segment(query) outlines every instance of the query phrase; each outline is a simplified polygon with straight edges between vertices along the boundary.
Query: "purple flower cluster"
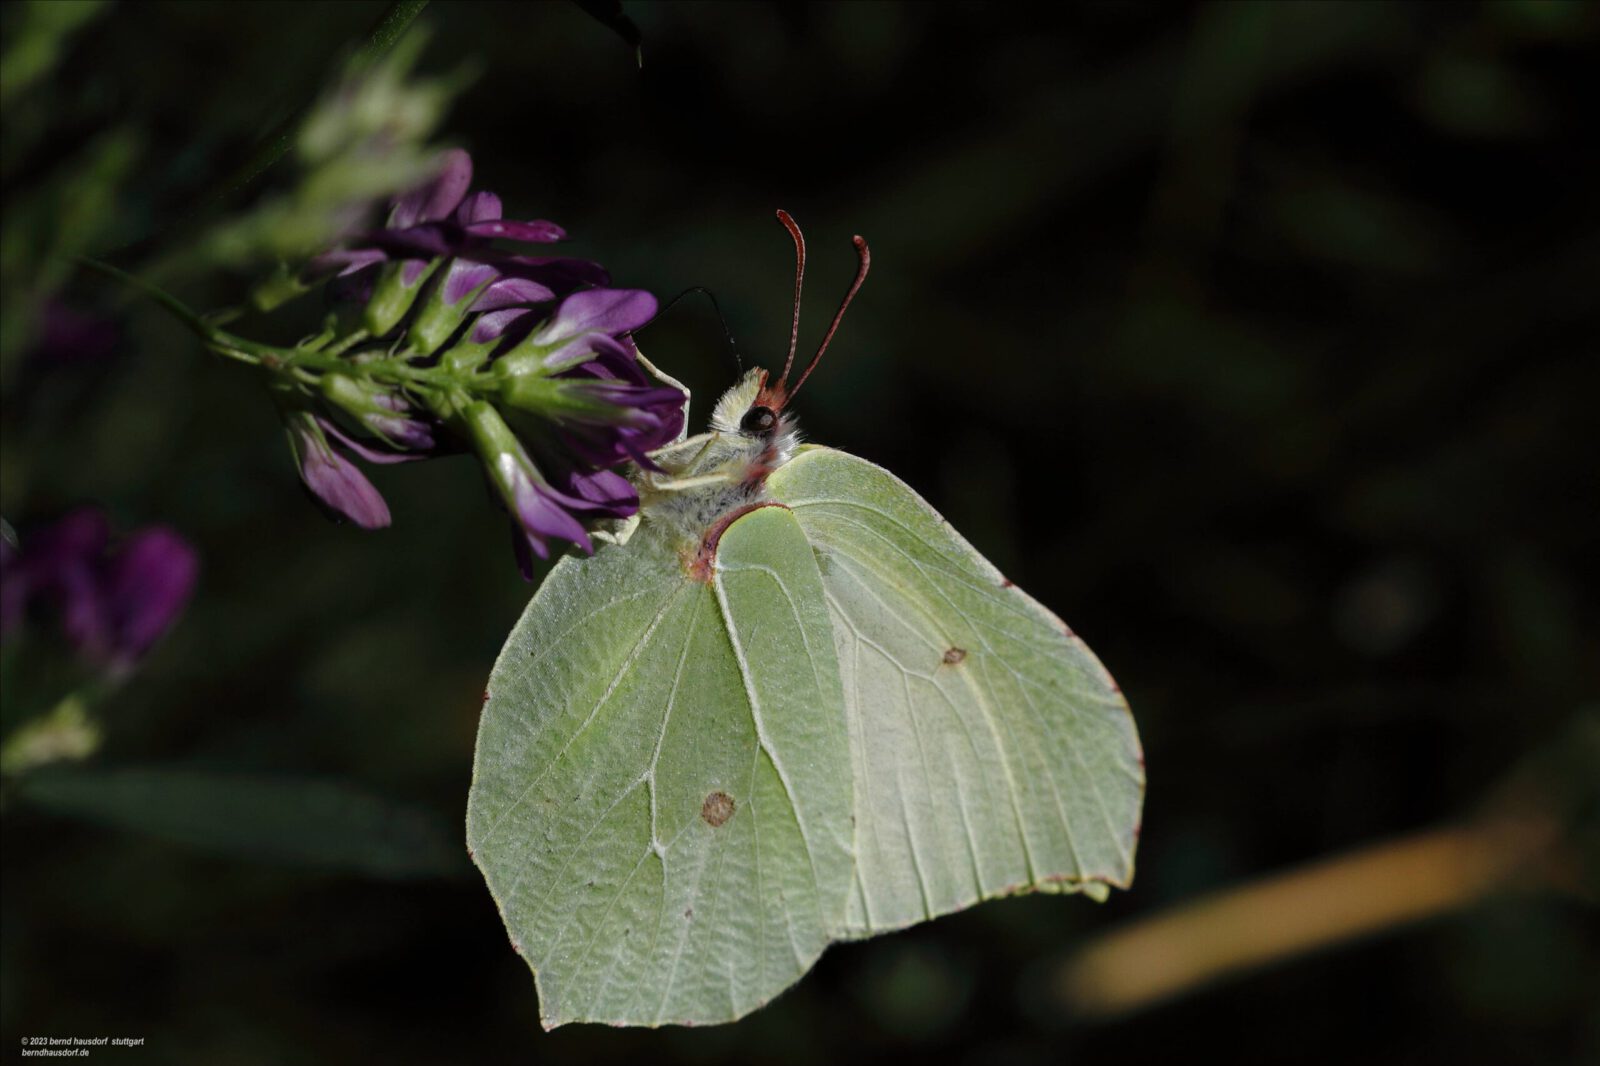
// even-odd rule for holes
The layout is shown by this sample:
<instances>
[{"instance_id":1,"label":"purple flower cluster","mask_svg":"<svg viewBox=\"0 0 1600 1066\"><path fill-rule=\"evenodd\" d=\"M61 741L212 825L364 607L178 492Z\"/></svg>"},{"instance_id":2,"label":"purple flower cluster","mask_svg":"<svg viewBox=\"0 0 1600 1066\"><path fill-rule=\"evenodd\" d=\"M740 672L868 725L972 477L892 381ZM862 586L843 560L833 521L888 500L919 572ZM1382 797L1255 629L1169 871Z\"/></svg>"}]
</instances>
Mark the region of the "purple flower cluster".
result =
<instances>
[{"instance_id":1,"label":"purple flower cluster","mask_svg":"<svg viewBox=\"0 0 1600 1066\"><path fill-rule=\"evenodd\" d=\"M348 356L349 372L325 371L315 396L297 395L283 405L303 483L330 514L369 529L390 524L388 506L353 460L390 463L424 458L463 446L474 451L499 502L512 518L514 547L523 573L531 578L534 558L548 558L552 539L593 551L588 530L593 521L631 516L639 503L631 484L612 468L627 461L649 465L648 452L674 441L682 430L684 395L652 382L640 367L629 334L655 315L656 301L648 292L609 288L609 274L597 264L570 258L532 256L503 251L493 242L548 243L565 237L553 222L506 220L496 194L471 190L472 161L465 151L451 151L435 179L395 201L382 228L358 234L310 263L307 277L334 278L334 298L361 305L362 328L381 348ZM447 383L376 381L364 364L380 351L406 353L407 365L446 375Z\"/></svg>"},{"instance_id":2,"label":"purple flower cluster","mask_svg":"<svg viewBox=\"0 0 1600 1066\"><path fill-rule=\"evenodd\" d=\"M95 508L81 508L29 536L19 547L0 541L0 636L11 634L32 606L42 604L56 611L67 642L97 667L116 677L127 672L174 623L193 593L199 562L194 549L179 534L163 526L144 527L114 543L106 514Z\"/></svg>"}]
</instances>

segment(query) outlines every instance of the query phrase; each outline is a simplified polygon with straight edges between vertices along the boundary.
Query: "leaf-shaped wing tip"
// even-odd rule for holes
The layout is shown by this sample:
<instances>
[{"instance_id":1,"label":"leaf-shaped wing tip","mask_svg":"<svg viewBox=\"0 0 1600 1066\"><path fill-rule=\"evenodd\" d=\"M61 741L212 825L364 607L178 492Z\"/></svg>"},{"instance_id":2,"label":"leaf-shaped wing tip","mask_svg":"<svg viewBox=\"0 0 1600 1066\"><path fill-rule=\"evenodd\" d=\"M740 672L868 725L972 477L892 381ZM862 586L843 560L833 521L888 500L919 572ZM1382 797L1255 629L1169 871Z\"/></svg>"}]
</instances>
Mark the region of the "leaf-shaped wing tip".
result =
<instances>
[{"instance_id":1,"label":"leaf-shaped wing tip","mask_svg":"<svg viewBox=\"0 0 1600 1066\"><path fill-rule=\"evenodd\" d=\"M775 473L769 483L774 496L792 509L821 560L845 695L857 795L857 879L842 937L888 931L1017 891L1082 892L1095 899L1131 880L1144 786L1143 758L1127 702L1103 665L1060 620L1008 581L905 484L871 463L832 449L811 447Z\"/></svg>"}]
</instances>

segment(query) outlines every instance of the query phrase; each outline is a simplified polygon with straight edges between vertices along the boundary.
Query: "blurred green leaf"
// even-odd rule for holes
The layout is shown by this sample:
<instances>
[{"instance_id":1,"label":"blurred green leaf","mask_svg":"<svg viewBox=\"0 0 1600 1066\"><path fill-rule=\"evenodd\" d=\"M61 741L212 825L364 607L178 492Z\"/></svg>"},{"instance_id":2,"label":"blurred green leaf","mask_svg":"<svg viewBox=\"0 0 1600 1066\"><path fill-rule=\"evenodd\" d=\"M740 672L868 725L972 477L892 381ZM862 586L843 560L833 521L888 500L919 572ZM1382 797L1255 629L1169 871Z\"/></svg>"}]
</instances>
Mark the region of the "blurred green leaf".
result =
<instances>
[{"instance_id":1,"label":"blurred green leaf","mask_svg":"<svg viewBox=\"0 0 1600 1066\"><path fill-rule=\"evenodd\" d=\"M263 260L300 258L322 250L359 222L370 205L431 178L441 162L437 148L424 143L434 132L453 99L471 76L465 69L444 78L419 78L412 71L428 38L420 32L401 39L387 38L381 51L371 47L354 55L345 71L301 121L292 142L300 173L292 188L268 195L247 211L222 218L197 237L170 252L147 271L148 276L159 277L216 264L241 265Z\"/></svg>"},{"instance_id":2,"label":"blurred green leaf","mask_svg":"<svg viewBox=\"0 0 1600 1066\"><path fill-rule=\"evenodd\" d=\"M212 851L271 862L347 871L387 878L447 876L465 871L464 857L448 828L430 811L393 802L341 782L241 774L173 767L148 767L106 771L79 771L42 774L24 779L18 789L25 800L56 813L112 827L141 832Z\"/></svg>"},{"instance_id":3,"label":"blurred green leaf","mask_svg":"<svg viewBox=\"0 0 1600 1066\"><path fill-rule=\"evenodd\" d=\"M16 38L0 56L0 108L10 107L20 93L56 67L67 38L94 18L104 6L103 0L34 0L24 5L23 24Z\"/></svg>"}]
</instances>

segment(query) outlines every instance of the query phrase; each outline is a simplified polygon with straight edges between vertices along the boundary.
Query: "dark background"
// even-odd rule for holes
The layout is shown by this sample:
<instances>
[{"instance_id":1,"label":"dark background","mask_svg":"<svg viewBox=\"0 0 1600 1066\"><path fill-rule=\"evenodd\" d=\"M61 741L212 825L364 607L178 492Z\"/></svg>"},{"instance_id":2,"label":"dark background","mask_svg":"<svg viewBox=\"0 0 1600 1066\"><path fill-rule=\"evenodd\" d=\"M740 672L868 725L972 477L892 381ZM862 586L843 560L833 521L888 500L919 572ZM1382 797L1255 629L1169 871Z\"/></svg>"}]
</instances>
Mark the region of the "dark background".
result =
<instances>
[{"instance_id":1,"label":"dark background","mask_svg":"<svg viewBox=\"0 0 1600 1066\"><path fill-rule=\"evenodd\" d=\"M714 289L746 358L772 366L787 338L792 259L772 209L787 207L807 230L812 264L801 347L815 343L854 267L850 234L870 239L874 271L798 407L807 436L882 463L919 490L1001 569L1069 621L1121 680L1145 741L1150 780L1137 882L1101 908L1075 897L1006 900L877 941L835 947L797 988L741 1024L697 1031L539 1030L533 986L476 874L396 882L248 861L62 819L15 802L4 810L3 1048L28 1035L145 1035L151 1060L213 1063L522 1061L576 1062L1061 1061L1580 1063L1600 1054L1600 944L1592 902L1535 890L1249 975L1118 1021L1076 1019L1057 993L1059 967L1092 934L1245 879L1468 814L1531 753L1561 745L1596 694L1597 195L1597 7L1578 3L1316 4L628 4L644 35L644 59L575 5L434 4L424 70L477 69L444 126L515 218L551 217L625 286ZM378 470L395 526L377 534L328 524L301 497L274 413L247 370L218 363L157 310L133 307L111 360L32 372L5 397L4 512L20 528L88 499L105 503L125 526L167 521L198 543L205 567L192 609L106 712L102 766L171 763L338 780L426 809L459 834L483 678L528 593L469 459ZM86 29L30 116L57 129L11 188L119 121L146 131L113 245L159 232L247 155L255 137L304 100L384 10L382 4L123 4ZM696 428L733 371L710 306L691 298L640 337L645 353L693 386ZM244 279L224 274L181 287L199 307L238 300Z\"/></svg>"}]
</instances>

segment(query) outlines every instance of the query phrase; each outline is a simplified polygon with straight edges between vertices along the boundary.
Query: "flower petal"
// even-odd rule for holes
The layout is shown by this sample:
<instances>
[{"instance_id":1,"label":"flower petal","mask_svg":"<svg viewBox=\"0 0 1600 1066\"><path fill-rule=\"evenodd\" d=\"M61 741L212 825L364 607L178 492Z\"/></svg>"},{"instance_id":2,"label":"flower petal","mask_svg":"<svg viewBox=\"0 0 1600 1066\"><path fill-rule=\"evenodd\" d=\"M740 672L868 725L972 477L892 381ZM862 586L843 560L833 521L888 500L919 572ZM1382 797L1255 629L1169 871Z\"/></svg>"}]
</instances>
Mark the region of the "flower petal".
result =
<instances>
[{"instance_id":1,"label":"flower petal","mask_svg":"<svg viewBox=\"0 0 1600 1066\"><path fill-rule=\"evenodd\" d=\"M289 433L303 483L313 496L331 515L348 520L365 529L383 528L390 524L390 514L384 499L356 465L338 452L318 430L324 428L306 420L298 420Z\"/></svg>"},{"instance_id":2,"label":"flower petal","mask_svg":"<svg viewBox=\"0 0 1600 1066\"><path fill-rule=\"evenodd\" d=\"M389 228L402 228L446 218L459 206L471 183L474 168L470 155L463 149L452 149L444 152L443 165L438 175L430 182L400 197L395 203L388 220Z\"/></svg>"},{"instance_id":3,"label":"flower petal","mask_svg":"<svg viewBox=\"0 0 1600 1066\"><path fill-rule=\"evenodd\" d=\"M492 311L480 316L470 332L469 338L472 343L485 344L505 337L523 320L529 320L523 324L524 328L534 320L528 318L533 313L525 308L511 308L502 310Z\"/></svg>"},{"instance_id":4,"label":"flower petal","mask_svg":"<svg viewBox=\"0 0 1600 1066\"><path fill-rule=\"evenodd\" d=\"M422 259L407 259L403 261L402 278L404 286L409 287L417 285L429 266L429 261Z\"/></svg>"},{"instance_id":5,"label":"flower petal","mask_svg":"<svg viewBox=\"0 0 1600 1066\"><path fill-rule=\"evenodd\" d=\"M469 194L455 211L456 222L464 227L474 223L498 220L502 217L502 204L500 198L491 191L480 191Z\"/></svg>"},{"instance_id":6,"label":"flower petal","mask_svg":"<svg viewBox=\"0 0 1600 1066\"><path fill-rule=\"evenodd\" d=\"M567 479L566 490L569 495L584 500L587 505L585 513L597 517L623 518L636 513L638 506L638 497L634 486L624 477L614 471L601 469L585 472L574 471Z\"/></svg>"},{"instance_id":7,"label":"flower petal","mask_svg":"<svg viewBox=\"0 0 1600 1066\"><path fill-rule=\"evenodd\" d=\"M549 301L555 299L555 293L548 287L530 279L518 277L501 277L489 285L473 304L471 311L489 311Z\"/></svg>"},{"instance_id":8,"label":"flower petal","mask_svg":"<svg viewBox=\"0 0 1600 1066\"><path fill-rule=\"evenodd\" d=\"M483 263L458 258L451 261L445 275L442 285L442 295L445 303L453 307L486 282L495 277L497 273L493 267Z\"/></svg>"},{"instance_id":9,"label":"flower petal","mask_svg":"<svg viewBox=\"0 0 1600 1066\"><path fill-rule=\"evenodd\" d=\"M650 320L656 312L657 302L653 295L643 290L597 288L577 292L563 300L552 317L541 330L540 343L550 345L590 332L616 334L637 328Z\"/></svg>"},{"instance_id":10,"label":"flower petal","mask_svg":"<svg viewBox=\"0 0 1600 1066\"><path fill-rule=\"evenodd\" d=\"M135 533L109 563L105 576L104 593L113 624L110 653L114 659L126 664L141 656L169 629L186 607L195 585L199 565L197 553L180 535L166 527L151 527Z\"/></svg>"},{"instance_id":11,"label":"flower petal","mask_svg":"<svg viewBox=\"0 0 1600 1066\"><path fill-rule=\"evenodd\" d=\"M497 237L524 242L553 243L566 239L566 232L559 226L546 220L519 221L512 220L492 220L471 223L464 226L465 232L471 236L490 238Z\"/></svg>"},{"instance_id":12,"label":"flower petal","mask_svg":"<svg viewBox=\"0 0 1600 1066\"><path fill-rule=\"evenodd\" d=\"M560 539L570 541L592 555L593 546L585 527L568 509L571 504L583 502L565 496L541 480L525 452L519 448L514 452L504 452L495 457L496 479L502 487L503 497L514 522L514 544L523 576L531 581L531 558L524 554L525 550L543 559L548 557L547 539Z\"/></svg>"},{"instance_id":13,"label":"flower petal","mask_svg":"<svg viewBox=\"0 0 1600 1066\"><path fill-rule=\"evenodd\" d=\"M436 445L431 429L426 424L410 419L383 420L403 424L391 432L386 424L385 430L396 442L407 446L409 450L401 452L374 447L345 431L331 420L318 417L317 422L322 430L337 441L338 445L371 463L386 465L429 458Z\"/></svg>"}]
</instances>

